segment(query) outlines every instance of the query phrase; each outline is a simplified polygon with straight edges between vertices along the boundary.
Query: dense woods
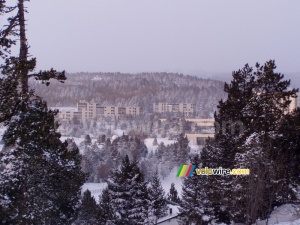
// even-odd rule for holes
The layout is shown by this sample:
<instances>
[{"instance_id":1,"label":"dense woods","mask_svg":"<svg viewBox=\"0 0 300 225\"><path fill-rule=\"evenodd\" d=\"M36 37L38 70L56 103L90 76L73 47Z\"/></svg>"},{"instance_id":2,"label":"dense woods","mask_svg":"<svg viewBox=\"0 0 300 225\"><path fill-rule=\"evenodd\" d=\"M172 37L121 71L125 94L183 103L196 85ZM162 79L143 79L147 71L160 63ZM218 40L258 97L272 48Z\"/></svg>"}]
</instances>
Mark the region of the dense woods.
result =
<instances>
[{"instance_id":1,"label":"dense woods","mask_svg":"<svg viewBox=\"0 0 300 225\"><path fill-rule=\"evenodd\" d=\"M39 95L45 98L50 106L75 106L79 100L95 101L104 105L127 106L139 106L146 112L153 112L153 102L186 103L195 103L196 107L197 115L205 118L212 117L212 112L214 111L219 100L226 97L223 88L224 83L220 81L199 78L194 76L185 76L181 74L165 73L147 73L135 74L109 73L72 73L66 75L68 79L62 84L58 82L52 84L46 89L41 85L39 81L31 80L30 85Z\"/></svg>"}]
</instances>

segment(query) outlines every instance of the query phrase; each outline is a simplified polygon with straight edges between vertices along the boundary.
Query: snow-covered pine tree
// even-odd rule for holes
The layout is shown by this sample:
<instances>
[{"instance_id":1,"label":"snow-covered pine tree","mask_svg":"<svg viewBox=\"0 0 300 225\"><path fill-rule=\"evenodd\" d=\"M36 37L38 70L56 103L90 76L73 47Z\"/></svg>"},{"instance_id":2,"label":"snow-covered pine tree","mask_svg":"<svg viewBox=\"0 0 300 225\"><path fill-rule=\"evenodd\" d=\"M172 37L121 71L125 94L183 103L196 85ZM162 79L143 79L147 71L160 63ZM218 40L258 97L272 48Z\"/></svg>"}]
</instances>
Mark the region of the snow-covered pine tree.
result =
<instances>
[{"instance_id":1,"label":"snow-covered pine tree","mask_svg":"<svg viewBox=\"0 0 300 225\"><path fill-rule=\"evenodd\" d=\"M1 222L4 224L13 224L34 223L38 224L49 223L61 223L68 224L75 219L76 208L80 197L80 188L85 180L85 175L81 172L80 161L81 159L78 148L69 148L66 140L63 144L60 140L60 134L55 131L55 124L54 117L57 113L47 109L46 103L36 96L36 100L27 101L27 113L20 112L12 118L3 137L5 148L1 161L4 167L0 177L0 192L3 198L8 200L1 207L7 216L7 220Z\"/></svg>"},{"instance_id":2,"label":"snow-covered pine tree","mask_svg":"<svg viewBox=\"0 0 300 225\"><path fill-rule=\"evenodd\" d=\"M166 215L167 215L167 211L168 209L167 207L165 193L162 187L159 177L158 170L156 169L153 174L151 179L149 188L148 189L149 198L150 202L149 209L153 211L153 215L157 218L160 218Z\"/></svg>"},{"instance_id":3,"label":"snow-covered pine tree","mask_svg":"<svg viewBox=\"0 0 300 225\"><path fill-rule=\"evenodd\" d=\"M203 225L208 224L213 218L213 208L209 200L206 192L207 188L201 185L207 180L208 176L198 176L194 173L192 176L187 178L183 181L182 192L182 196L180 204L180 210L179 208L180 215L179 219L180 223L184 225L188 224ZM191 164L195 165L198 169L200 166L200 158L197 154L191 158Z\"/></svg>"},{"instance_id":4,"label":"snow-covered pine tree","mask_svg":"<svg viewBox=\"0 0 300 225\"><path fill-rule=\"evenodd\" d=\"M222 180L227 178L217 176L207 176L206 178L201 180L201 187L205 187L206 193L211 204L214 209L214 214L216 218L217 222L222 222L228 224L230 223L230 220L228 211L228 205L219 199L223 199L223 187L219 186ZM201 155L201 166L202 168L206 167L211 168L219 168L223 155L223 150L214 139L209 139L206 143L202 150Z\"/></svg>"},{"instance_id":5,"label":"snow-covered pine tree","mask_svg":"<svg viewBox=\"0 0 300 225\"><path fill-rule=\"evenodd\" d=\"M83 194L83 195L79 209L76 224L81 225L88 225L92 224L94 225L98 224L97 217L99 213L99 207L96 202L94 198L89 190L86 190Z\"/></svg>"},{"instance_id":6,"label":"snow-covered pine tree","mask_svg":"<svg viewBox=\"0 0 300 225\"><path fill-rule=\"evenodd\" d=\"M36 59L28 56L28 45L26 35L25 16L26 10L24 4L27 0L18 0L14 6L8 7L5 2L1 0L0 15L8 18L8 25L3 27L0 32L0 50L4 63L0 65L1 74L0 83L0 122L4 122L7 128L3 138L5 149L1 154L1 163L3 167L0 176L0 204L1 224L69 224L75 219L76 211L80 195L80 188L84 182L86 176L81 172L80 163L80 157L78 149L68 149L68 142L60 142L60 134L56 132L57 125L54 119L57 112L48 109L45 101L34 95L34 91L29 89L28 79L32 77L48 86L51 77L62 82L66 79L64 72L58 72L52 69L48 71L41 71L35 74ZM11 46L20 43L20 51L17 57L11 56Z\"/></svg>"},{"instance_id":7,"label":"snow-covered pine tree","mask_svg":"<svg viewBox=\"0 0 300 225\"><path fill-rule=\"evenodd\" d=\"M276 161L279 161L278 166L278 176L282 178L280 184L290 188L282 188L277 197L277 201L282 203L289 202L295 202L300 201L300 182L299 178L300 170L299 164L300 160L300 105L297 109L290 114L286 114L284 118L281 122L279 128L279 133L283 134L275 140L274 143L275 146L279 146L279 151L276 158Z\"/></svg>"},{"instance_id":8,"label":"snow-covered pine tree","mask_svg":"<svg viewBox=\"0 0 300 225\"><path fill-rule=\"evenodd\" d=\"M153 146L157 146L158 144L157 138L155 137L153 141L153 145L152 143Z\"/></svg>"},{"instance_id":9,"label":"snow-covered pine tree","mask_svg":"<svg viewBox=\"0 0 300 225\"><path fill-rule=\"evenodd\" d=\"M289 99L297 93L295 89L288 90L289 81L283 81L283 75L274 72L276 66L273 60L266 62L264 66L256 65L256 71L247 65L241 70L233 72L233 79L230 85L225 84L225 92L229 93L226 101L220 101L218 108L218 113L215 114L216 126L216 131L215 138L208 146L204 148L201 156L204 166L213 167L234 168L239 165L246 165L245 158L249 166L251 162L258 162L253 168L257 167L260 161L254 158L258 155L250 153L253 149L250 145L245 145L251 136L255 134L262 136L255 139L260 140L255 143L255 148L260 149L263 162L261 162L270 166L264 170L268 179L261 179L255 184L264 189L264 202L268 202L269 207L265 208L265 204L261 204L255 208L256 212L245 216L241 208L246 208L247 200L247 195L241 195L237 188L242 187L249 192L254 191L255 185L248 185L250 183L244 179L237 179L233 176L225 176L211 177L207 185L210 189L209 198L212 202L216 213L216 217L222 222L229 222L229 220L236 222L245 222L246 218L251 218L254 223L254 214L263 218L272 210L272 206L276 201L276 196L281 189L278 185L279 177L274 172L272 168L276 168L276 164L281 162L275 159L279 150L278 145L273 145L273 140L277 140L280 136L278 130L278 126L284 117L284 111L289 103ZM240 157L236 157L238 153ZM263 185L264 182L268 184Z\"/></svg>"},{"instance_id":10,"label":"snow-covered pine tree","mask_svg":"<svg viewBox=\"0 0 300 225\"><path fill-rule=\"evenodd\" d=\"M114 223L122 225L133 224L144 224L144 221L146 221L148 214L148 206L149 204L147 186L142 173L141 173L136 161L130 161L128 156L126 155L122 162L121 166L119 168L112 172L108 180L107 179L109 193L111 201L111 208L114 214L114 218L112 220Z\"/></svg>"},{"instance_id":11,"label":"snow-covered pine tree","mask_svg":"<svg viewBox=\"0 0 300 225\"><path fill-rule=\"evenodd\" d=\"M100 196L99 201L99 211L97 219L98 224L101 225L107 225L107 223L113 219L113 211L111 208L111 204L110 196L108 188L105 188Z\"/></svg>"},{"instance_id":12,"label":"snow-covered pine tree","mask_svg":"<svg viewBox=\"0 0 300 225\"><path fill-rule=\"evenodd\" d=\"M93 144L92 143L92 142L91 138L89 134L87 134L86 136L85 134L84 142L83 142L85 146Z\"/></svg>"},{"instance_id":13,"label":"snow-covered pine tree","mask_svg":"<svg viewBox=\"0 0 300 225\"><path fill-rule=\"evenodd\" d=\"M235 160L236 165L243 163L248 165L250 170L257 171L256 173L246 177L248 180L248 185L244 185L245 179L237 179L233 182L234 187L239 187L244 186L244 190L249 193L253 193L260 188L259 192L263 193L262 198L265 200L259 205L256 200L257 206L253 206L253 202L250 202L251 206L251 211L247 213L247 224L251 224L258 218L266 219L273 209L273 207L289 202L288 198L284 198L286 192L292 193L292 188L289 183L283 182L282 169L286 168L287 161L283 160L287 157L280 154L286 151L284 147L277 141L281 139L283 135L280 131L280 124L284 121L286 108L290 103L291 97L294 97L297 90L289 88L290 81L283 80L283 75L275 72L276 66L274 61L270 60L262 66L256 63L255 77L256 75L254 94L242 111L244 116L251 118L252 123L247 126L244 133L247 138L244 142L243 147L239 148L237 156ZM232 207L232 212L237 212L238 205L246 208L248 202L247 195L243 195L242 200L243 204L231 203L237 207ZM254 184L249 181L255 176ZM255 140L251 147L249 140ZM289 139L290 137L284 137Z\"/></svg>"},{"instance_id":14,"label":"snow-covered pine tree","mask_svg":"<svg viewBox=\"0 0 300 225\"><path fill-rule=\"evenodd\" d=\"M181 164L185 164L187 163L190 151L190 148L188 144L189 142L186 136L185 138L183 134L180 134L178 140L177 138L178 146L178 164L179 162L178 167Z\"/></svg>"},{"instance_id":15,"label":"snow-covered pine tree","mask_svg":"<svg viewBox=\"0 0 300 225\"><path fill-rule=\"evenodd\" d=\"M173 183L171 183L171 187L169 192L167 196L167 199L171 201L176 203L180 203L181 201L181 200L178 195L178 193L175 187L175 184Z\"/></svg>"}]
</instances>

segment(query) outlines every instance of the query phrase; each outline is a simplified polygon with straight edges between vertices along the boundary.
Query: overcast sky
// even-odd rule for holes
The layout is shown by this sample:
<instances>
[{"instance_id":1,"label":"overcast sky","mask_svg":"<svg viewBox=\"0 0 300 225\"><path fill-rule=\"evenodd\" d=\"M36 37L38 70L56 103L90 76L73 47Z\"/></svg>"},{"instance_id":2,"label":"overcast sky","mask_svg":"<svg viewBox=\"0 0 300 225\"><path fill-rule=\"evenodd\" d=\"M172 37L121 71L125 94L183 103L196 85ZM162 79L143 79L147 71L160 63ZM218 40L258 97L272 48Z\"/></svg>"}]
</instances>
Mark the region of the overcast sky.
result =
<instances>
[{"instance_id":1,"label":"overcast sky","mask_svg":"<svg viewBox=\"0 0 300 225\"><path fill-rule=\"evenodd\" d=\"M253 66L257 61L262 63L270 59L275 59L279 70L284 73L300 72L300 0L285 1L281 0L251 0L246 1L236 0L107 0L32 0L27 5L30 12L27 16L28 22L28 39L31 47L30 53L38 58L38 69L46 69L50 67L71 72L87 71L94 72L142 72L161 71L197 74L229 73L242 67L246 62Z\"/></svg>"}]
</instances>

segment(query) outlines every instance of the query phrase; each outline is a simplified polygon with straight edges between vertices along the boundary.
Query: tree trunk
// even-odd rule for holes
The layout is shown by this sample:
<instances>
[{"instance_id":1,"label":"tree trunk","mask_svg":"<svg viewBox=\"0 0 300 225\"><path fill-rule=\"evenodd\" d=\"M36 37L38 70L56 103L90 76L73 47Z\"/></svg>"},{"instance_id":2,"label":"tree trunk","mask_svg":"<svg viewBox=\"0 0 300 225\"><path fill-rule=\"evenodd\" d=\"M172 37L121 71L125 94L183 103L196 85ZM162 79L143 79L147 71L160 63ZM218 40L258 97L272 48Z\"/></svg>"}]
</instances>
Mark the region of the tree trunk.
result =
<instances>
[{"instance_id":1,"label":"tree trunk","mask_svg":"<svg viewBox=\"0 0 300 225\"><path fill-rule=\"evenodd\" d=\"M24 3L25 0L19 0L18 7L19 18L20 32L20 54L19 52L20 63L22 64L20 72L21 84L21 91L24 98L27 95L28 91L28 64L27 60L28 50L26 34L25 14Z\"/></svg>"}]
</instances>

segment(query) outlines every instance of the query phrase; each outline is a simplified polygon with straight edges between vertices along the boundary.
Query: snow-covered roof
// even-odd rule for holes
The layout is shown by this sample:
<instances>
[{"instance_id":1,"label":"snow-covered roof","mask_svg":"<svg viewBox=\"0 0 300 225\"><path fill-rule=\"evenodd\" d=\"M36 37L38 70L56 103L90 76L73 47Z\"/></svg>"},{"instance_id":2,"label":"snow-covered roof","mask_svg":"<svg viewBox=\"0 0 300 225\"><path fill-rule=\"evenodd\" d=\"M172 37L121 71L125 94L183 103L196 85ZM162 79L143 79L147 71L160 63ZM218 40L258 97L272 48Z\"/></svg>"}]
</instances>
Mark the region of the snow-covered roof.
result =
<instances>
[{"instance_id":1,"label":"snow-covered roof","mask_svg":"<svg viewBox=\"0 0 300 225\"><path fill-rule=\"evenodd\" d=\"M170 210L168 211L168 215L164 217L160 218L157 220L157 224L159 224L170 219L178 217L179 213L179 205L167 204L169 209L172 209L172 214L170 214Z\"/></svg>"}]
</instances>

